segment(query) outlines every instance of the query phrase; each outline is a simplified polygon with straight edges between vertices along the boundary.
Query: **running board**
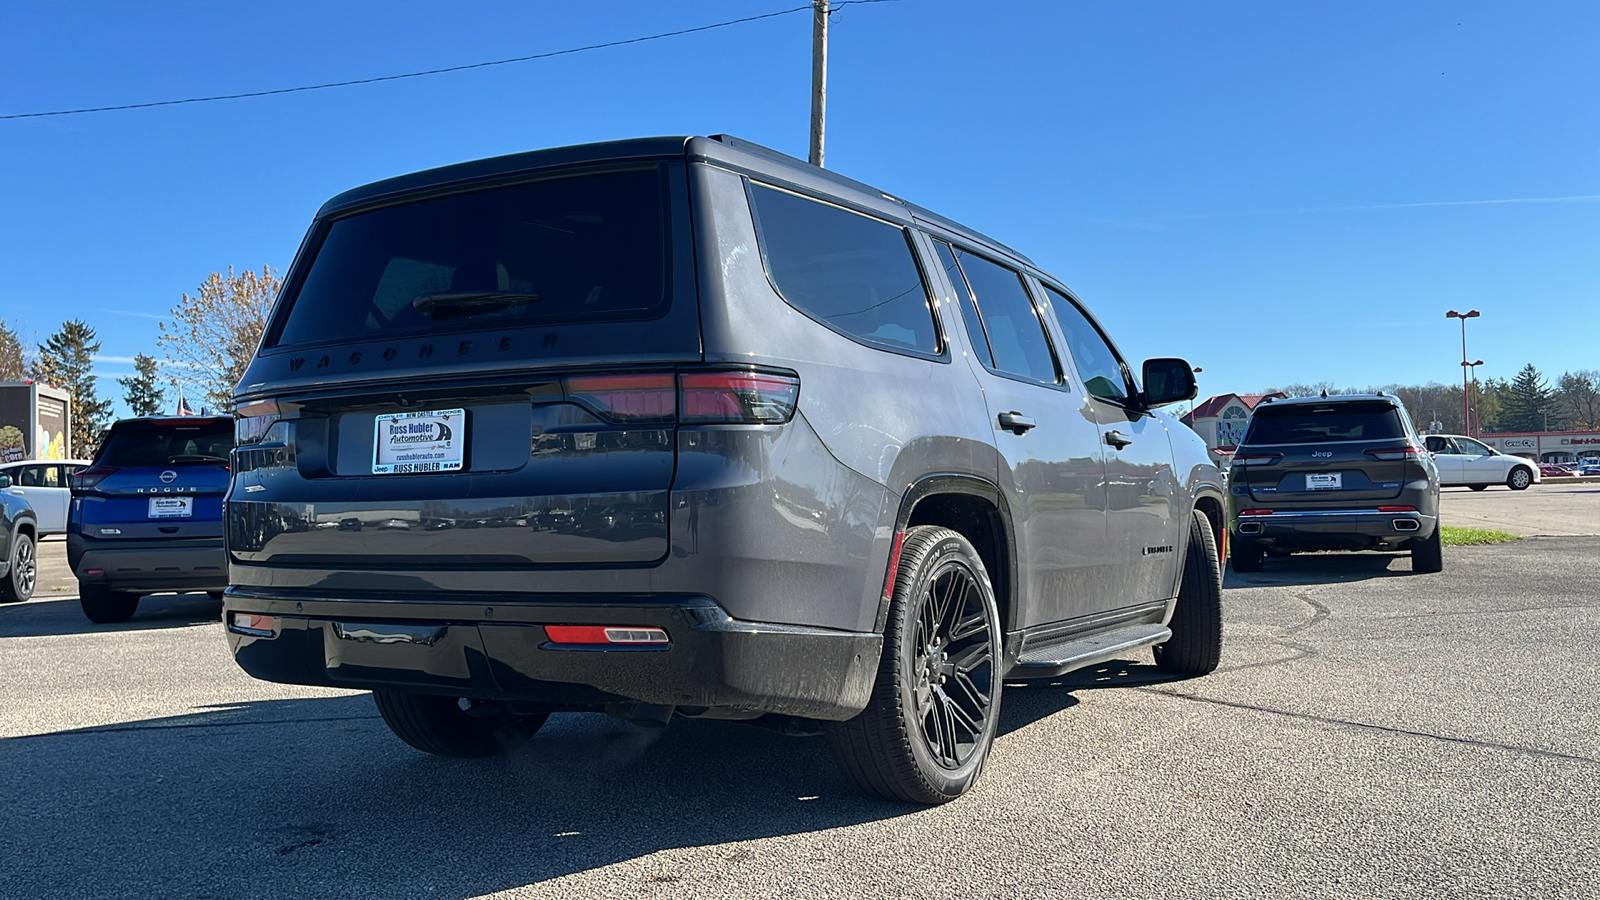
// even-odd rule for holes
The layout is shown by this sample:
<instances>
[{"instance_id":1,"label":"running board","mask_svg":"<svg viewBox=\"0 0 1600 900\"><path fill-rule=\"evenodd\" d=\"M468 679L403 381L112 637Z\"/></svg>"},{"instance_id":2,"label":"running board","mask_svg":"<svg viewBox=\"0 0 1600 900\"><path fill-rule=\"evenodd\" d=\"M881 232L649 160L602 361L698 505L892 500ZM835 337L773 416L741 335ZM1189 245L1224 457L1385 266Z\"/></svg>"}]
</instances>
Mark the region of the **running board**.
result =
<instances>
[{"instance_id":1,"label":"running board","mask_svg":"<svg viewBox=\"0 0 1600 900\"><path fill-rule=\"evenodd\" d=\"M1154 624L1127 625L1110 631L1054 644L1030 648L1020 655L1007 677L1020 679L1053 677L1089 665L1113 658L1127 651L1164 642L1172 637L1172 631L1166 626Z\"/></svg>"}]
</instances>

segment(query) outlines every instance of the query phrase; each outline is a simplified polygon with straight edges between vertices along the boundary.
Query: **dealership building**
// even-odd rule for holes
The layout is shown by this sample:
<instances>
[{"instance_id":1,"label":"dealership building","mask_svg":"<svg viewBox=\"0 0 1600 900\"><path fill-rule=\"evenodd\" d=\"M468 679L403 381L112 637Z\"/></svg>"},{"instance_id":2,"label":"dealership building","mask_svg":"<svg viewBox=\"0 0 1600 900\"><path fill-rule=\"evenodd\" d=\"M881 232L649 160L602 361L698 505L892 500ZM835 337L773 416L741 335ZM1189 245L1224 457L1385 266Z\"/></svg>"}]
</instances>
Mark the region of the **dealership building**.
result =
<instances>
[{"instance_id":1,"label":"dealership building","mask_svg":"<svg viewBox=\"0 0 1600 900\"><path fill-rule=\"evenodd\" d=\"M1581 458L1600 458L1600 432L1533 432L1527 433L1480 434L1477 439L1502 453L1521 456L1541 462L1560 463L1569 463Z\"/></svg>"}]
</instances>

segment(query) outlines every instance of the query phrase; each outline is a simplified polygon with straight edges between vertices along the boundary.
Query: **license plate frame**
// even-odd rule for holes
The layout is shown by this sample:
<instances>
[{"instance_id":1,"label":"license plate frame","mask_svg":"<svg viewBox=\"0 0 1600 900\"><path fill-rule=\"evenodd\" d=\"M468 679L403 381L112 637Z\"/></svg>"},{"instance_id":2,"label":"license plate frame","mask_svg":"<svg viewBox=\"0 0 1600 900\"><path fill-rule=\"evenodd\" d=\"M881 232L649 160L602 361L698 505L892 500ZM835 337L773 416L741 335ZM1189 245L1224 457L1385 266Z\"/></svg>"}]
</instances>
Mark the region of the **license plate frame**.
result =
<instances>
[{"instance_id":1,"label":"license plate frame","mask_svg":"<svg viewBox=\"0 0 1600 900\"><path fill-rule=\"evenodd\" d=\"M1327 473L1306 473L1306 491L1342 490L1342 472L1331 472Z\"/></svg>"},{"instance_id":2,"label":"license plate frame","mask_svg":"<svg viewBox=\"0 0 1600 900\"><path fill-rule=\"evenodd\" d=\"M373 428L373 454L371 472L376 475L437 474L461 471L464 467L467 446L466 411L463 407L438 410L422 410L376 415Z\"/></svg>"},{"instance_id":3,"label":"license plate frame","mask_svg":"<svg viewBox=\"0 0 1600 900\"><path fill-rule=\"evenodd\" d=\"M151 519L193 518L194 497L186 495L160 495L150 497L148 506L147 517Z\"/></svg>"}]
</instances>

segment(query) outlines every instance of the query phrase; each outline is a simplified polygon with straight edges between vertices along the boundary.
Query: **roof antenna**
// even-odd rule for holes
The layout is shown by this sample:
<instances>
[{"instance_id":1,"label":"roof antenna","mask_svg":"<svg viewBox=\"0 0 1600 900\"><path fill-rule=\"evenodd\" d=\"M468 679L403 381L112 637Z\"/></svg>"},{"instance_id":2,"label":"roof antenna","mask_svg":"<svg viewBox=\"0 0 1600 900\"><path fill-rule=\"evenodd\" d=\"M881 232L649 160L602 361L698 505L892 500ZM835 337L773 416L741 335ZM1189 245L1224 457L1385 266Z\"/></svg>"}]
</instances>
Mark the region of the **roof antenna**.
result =
<instances>
[{"instance_id":1,"label":"roof antenna","mask_svg":"<svg viewBox=\"0 0 1600 900\"><path fill-rule=\"evenodd\" d=\"M1325 387L1321 392L1321 398L1325 399L1329 396Z\"/></svg>"}]
</instances>

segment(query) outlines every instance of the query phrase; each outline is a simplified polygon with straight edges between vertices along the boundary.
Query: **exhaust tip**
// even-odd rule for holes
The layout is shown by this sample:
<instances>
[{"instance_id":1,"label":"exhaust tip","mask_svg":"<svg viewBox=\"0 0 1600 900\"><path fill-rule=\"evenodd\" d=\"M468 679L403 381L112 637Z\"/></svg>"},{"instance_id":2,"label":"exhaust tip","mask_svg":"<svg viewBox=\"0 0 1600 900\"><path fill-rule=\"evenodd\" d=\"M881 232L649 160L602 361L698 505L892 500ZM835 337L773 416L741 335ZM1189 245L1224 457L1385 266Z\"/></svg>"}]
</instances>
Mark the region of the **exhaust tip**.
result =
<instances>
[{"instance_id":1,"label":"exhaust tip","mask_svg":"<svg viewBox=\"0 0 1600 900\"><path fill-rule=\"evenodd\" d=\"M1256 522L1241 523L1238 527L1238 533L1252 535L1264 532L1264 524Z\"/></svg>"},{"instance_id":2,"label":"exhaust tip","mask_svg":"<svg viewBox=\"0 0 1600 900\"><path fill-rule=\"evenodd\" d=\"M1416 519L1395 519L1391 522L1393 530L1400 532L1414 532L1419 530L1420 524Z\"/></svg>"}]
</instances>

